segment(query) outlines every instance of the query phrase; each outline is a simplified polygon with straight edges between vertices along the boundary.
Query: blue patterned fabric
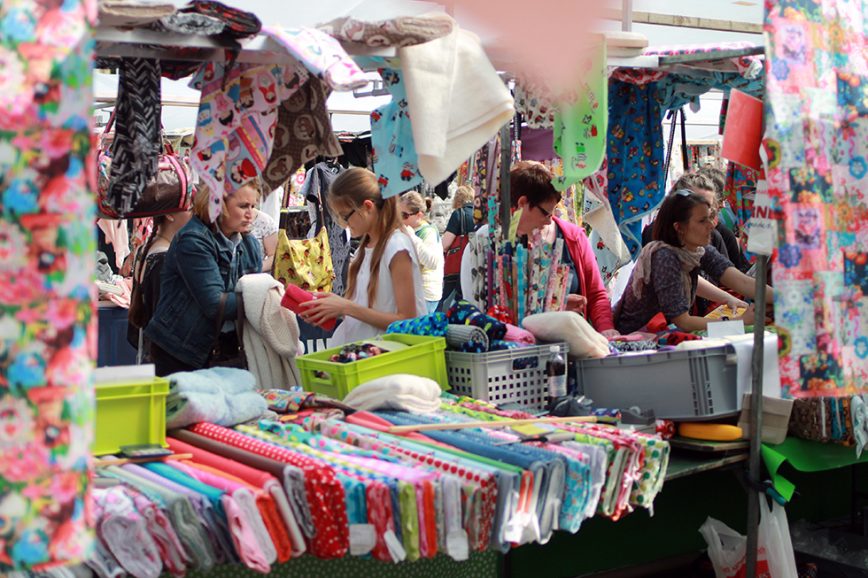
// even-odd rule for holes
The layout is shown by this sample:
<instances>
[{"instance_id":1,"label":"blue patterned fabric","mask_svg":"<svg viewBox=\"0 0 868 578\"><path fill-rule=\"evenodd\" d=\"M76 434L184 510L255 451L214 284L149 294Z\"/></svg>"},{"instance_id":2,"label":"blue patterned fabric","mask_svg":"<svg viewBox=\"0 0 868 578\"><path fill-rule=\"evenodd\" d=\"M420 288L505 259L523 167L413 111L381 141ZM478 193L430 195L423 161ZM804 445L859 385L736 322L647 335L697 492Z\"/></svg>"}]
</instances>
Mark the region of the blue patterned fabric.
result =
<instances>
[{"instance_id":1,"label":"blue patterned fabric","mask_svg":"<svg viewBox=\"0 0 868 578\"><path fill-rule=\"evenodd\" d=\"M634 260L642 247L641 240L642 218L657 207L665 196L664 147L661 121L664 113L661 93L657 81L640 86L611 79L609 86L609 128L607 146L608 180L608 197L621 233Z\"/></svg>"},{"instance_id":2,"label":"blue patterned fabric","mask_svg":"<svg viewBox=\"0 0 868 578\"><path fill-rule=\"evenodd\" d=\"M413 139L405 89L399 69L384 67L379 70L387 89L392 94L392 100L387 104L374 110L371 114L371 130L373 165L374 171L378 178L381 193L384 198L395 196L421 184L423 180L418 169L418 159Z\"/></svg>"},{"instance_id":3,"label":"blue patterned fabric","mask_svg":"<svg viewBox=\"0 0 868 578\"><path fill-rule=\"evenodd\" d=\"M386 329L386 333L408 334L424 336L446 337L447 333L447 320L446 315L440 312L433 313L410 319L396 321L390 324Z\"/></svg>"}]
</instances>

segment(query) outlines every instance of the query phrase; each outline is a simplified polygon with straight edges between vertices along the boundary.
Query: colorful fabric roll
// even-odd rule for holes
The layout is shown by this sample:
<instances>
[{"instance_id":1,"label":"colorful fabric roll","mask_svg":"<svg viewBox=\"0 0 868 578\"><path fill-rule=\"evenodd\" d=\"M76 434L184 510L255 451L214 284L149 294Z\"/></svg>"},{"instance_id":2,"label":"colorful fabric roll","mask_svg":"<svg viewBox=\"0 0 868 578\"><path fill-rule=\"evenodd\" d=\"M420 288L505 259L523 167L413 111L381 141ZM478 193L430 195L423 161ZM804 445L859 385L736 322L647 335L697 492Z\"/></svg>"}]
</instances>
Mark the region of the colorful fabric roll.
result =
<instances>
[{"instance_id":1,"label":"colorful fabric roll","mask_svg":"<svg viewBox=\"0 0 868 578\"><path fill-rule=\"evenodd\" d=\"M484 314L476 307L467 301L461 300L452 305L447 312L447 317L450 324L460 324L477 326L483 329L488 336L490 342L497 340L503 340L506 334L507 328L505 324L494 318Z\"/></svg>"},{"instance_id":2,"label":"colorful fabric roll","mask_svg":"<svg viewBox=\"0 0 868 578\"><path fill-rule=\"evenodd\" d=\"M406 334L426 336L446 337L448 321L446 315L440 312L409 319L397 321L390 324L386 330L387 334L395 333L400 334Z\"/></svg>"}]
</instances>

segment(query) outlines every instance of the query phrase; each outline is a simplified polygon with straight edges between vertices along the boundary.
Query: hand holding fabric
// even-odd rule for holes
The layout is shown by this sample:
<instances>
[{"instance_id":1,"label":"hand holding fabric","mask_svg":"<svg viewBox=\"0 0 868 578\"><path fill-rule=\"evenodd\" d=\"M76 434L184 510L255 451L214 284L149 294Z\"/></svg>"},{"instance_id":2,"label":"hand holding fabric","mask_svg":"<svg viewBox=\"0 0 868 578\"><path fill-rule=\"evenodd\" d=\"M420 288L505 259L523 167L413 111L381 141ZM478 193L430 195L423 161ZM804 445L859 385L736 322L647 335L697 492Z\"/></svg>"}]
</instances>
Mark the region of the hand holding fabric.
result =
<instances>
[{"instance_id":1,"label":"hand holding fabric","mask_svg":"<svg viewBox=\"0 0 868 578\"><path fill-rule=\"evenodd\" d=\"M331 293L316 293L314 300L306 302L301 305L303 309L301 316L306 322L321 326L328 321L333 320L348 314L353 304L352 302L344 298Z\"/></svg>"}]
</instances>

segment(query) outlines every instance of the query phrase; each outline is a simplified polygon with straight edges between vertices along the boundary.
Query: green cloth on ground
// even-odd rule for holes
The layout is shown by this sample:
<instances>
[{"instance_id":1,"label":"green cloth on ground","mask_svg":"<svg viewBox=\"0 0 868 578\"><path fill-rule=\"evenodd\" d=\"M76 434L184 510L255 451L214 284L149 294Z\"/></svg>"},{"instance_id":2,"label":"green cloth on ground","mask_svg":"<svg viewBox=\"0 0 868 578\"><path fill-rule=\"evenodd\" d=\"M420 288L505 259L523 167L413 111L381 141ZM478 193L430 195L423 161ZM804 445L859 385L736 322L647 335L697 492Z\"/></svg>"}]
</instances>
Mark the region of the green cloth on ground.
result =
<instances>
[{"instance_id":1,"label":"green cloth on ground","mask_svg":"<svg viewBox=\"0 0 868 578\"><path fill-rule=\"evenodd\" d=\"M864 453L861 458L857 458L855 447L828 443L815 442L792 437L788 437L783 443L776 445L763 444L761 450L763 459L768 470L775 489L789 502L795 490L795 485L784 477L780 470L786 462L795 469L802 472L814 472L835 469L863 462L868 462L868 452Z\"/></svg>"}]
</instances>

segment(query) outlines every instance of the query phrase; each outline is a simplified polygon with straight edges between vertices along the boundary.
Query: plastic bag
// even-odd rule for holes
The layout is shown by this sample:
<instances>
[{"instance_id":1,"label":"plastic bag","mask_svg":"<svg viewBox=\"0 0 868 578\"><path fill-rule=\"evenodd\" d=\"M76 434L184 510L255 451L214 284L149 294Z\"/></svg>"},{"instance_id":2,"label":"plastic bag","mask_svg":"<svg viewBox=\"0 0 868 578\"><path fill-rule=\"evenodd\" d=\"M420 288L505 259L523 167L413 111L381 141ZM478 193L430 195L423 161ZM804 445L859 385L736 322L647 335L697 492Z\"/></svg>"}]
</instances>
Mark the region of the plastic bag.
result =
<instances>
[{"instance_id":1,"label":"plastic bag","mask_svg":"<svg viewBox=\"0 0 868 578\"><path fill-rule=\"evenodd\" d=\"M767 506L767 501L764 496L760 496L760 507L759 542L760 546L765 548L767 555L769 575L773 578L797 578L797 573L793 548L785 508L776 502L772 503L771 510Z\"/></svg>"},{"instance_id":2,"label":"plastic bag","mask_svg":"<svg viewBox=\"0 0 868 578\"><path fill-rule=\"evenodd\" d=\"M716 578L746 578L746 537L735 531L719 520L708 517L699 530L708 545L708 554L713 566ZM756 574L757 578L771 578L765 550L761 542L759 546Z\"/></svg>"},{"instance_id":3,"label":"plastic bag","mask_svg":"<svg viewBox=\"0 0 868 578\"><path fill-rule=\"evenodd\" d=\"M760 522L758 532L758 556L756 574L757 578L796 578L797 574L794 555L785 508L774 501L770 509L765 496L760 496ZM709 516L699 530L708 545L708 553L715 571L716 578L746 578L746 538L720 521Z\"/></svg>"}]
</instances>

